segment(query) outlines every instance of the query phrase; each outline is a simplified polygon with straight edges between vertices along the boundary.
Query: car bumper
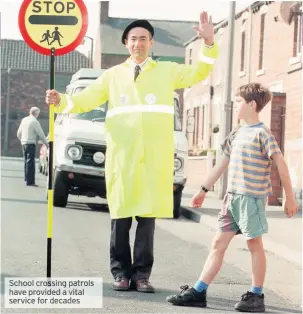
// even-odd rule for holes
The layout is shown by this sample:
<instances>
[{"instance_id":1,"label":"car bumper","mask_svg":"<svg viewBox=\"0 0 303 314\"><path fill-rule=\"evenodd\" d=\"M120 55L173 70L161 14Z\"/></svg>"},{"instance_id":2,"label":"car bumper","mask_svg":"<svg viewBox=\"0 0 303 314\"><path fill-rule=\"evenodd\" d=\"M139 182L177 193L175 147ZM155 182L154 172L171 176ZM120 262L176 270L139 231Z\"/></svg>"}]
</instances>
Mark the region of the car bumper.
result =
<instances>
[{"instance_id":1,"label":"car bumper","mask_svg":"<svg viewBox=\"0 0 303 314\"><path fill-rule=\"evenodd\" d=\"M85 174L98 177L105 178L105 170L101 168L102 169L98 169L87 166L81 166L77 165L77 166L64 165L60 165L56 167L58 168L58 170L71 173L78 174Z\"/></svg>"}]
</instances>

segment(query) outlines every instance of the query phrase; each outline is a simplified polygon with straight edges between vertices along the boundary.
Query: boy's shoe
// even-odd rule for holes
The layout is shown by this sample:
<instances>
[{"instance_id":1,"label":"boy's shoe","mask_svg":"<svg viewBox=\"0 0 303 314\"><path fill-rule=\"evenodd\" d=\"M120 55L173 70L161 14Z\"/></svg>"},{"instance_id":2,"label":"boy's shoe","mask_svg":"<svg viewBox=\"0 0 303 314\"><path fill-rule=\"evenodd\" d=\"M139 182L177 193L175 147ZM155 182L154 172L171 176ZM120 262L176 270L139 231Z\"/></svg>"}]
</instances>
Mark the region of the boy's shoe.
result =
<instances>
[{"instance_id":1,"label":"boy's shoe","mask_svg":"<svg viewBox=\"0 0 303 314\"><path fill-rule=\"evenodd\" d=\"M207 305L206 296L206 292L205 290L201 292L196 291L194 288L190 287L187 285L179 287L183 290L179 294L175 295L171 295L166 298L166 301L173 304L173 305L182 306L202 307L206 307Z\"/></svg>"},{"instance_id":2,"label":"boy's shoe","mask_svg":"<svg viewBox=\"0 0 303 314\"><path fill-rule=\"evenodd\" d=\"M259 295L249 291L242 295L241 299L242 300L235 305L235 310L242 312L255 312L259 313L261 312L265 312L264 295L265 294Z\"/></svg>"}]
</instances>

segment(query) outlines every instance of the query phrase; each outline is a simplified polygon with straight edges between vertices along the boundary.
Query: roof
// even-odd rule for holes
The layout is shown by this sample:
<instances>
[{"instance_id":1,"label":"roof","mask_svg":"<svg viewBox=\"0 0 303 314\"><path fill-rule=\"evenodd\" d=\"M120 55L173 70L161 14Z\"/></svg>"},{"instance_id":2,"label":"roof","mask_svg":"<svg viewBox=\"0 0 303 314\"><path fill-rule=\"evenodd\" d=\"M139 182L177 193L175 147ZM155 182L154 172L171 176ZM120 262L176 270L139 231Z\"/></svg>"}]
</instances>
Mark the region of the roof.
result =
<instances>
[{"instance_id":1,"label":"roof","mask_svg":"<svg viewBox=\"0 0 303 314\"><path fill-rule=\"evenodd\" d=\"M193 22L189 21L177 21L155 20L149 20L153 27L154 27L155 33L154 37L155 43L151 51L156 57L179 57L184 58L184 42L194 35L195 31L191 27L198 25L197 21ZM115 18L109 17L107 21L101 25L101 53L107 54L128 55L128 51L121 42L121 37L123 32L127 25L135 19L119 18Z\"/></svg>"},{"instance_id":2,"label":"roof","mask_svg":"<svg viewBox=\"0 0 303 314\"><path fill-rule=\"evenodd\" d=\"M21 70L40 71L46 72L50 70L50 57L38 53L32 49L22 40L2 39L1 42L1 69L8 69L8 68ZM57 56L55 59L55 72L74 73L78 71L80 67L81 68L89 67L89 59L85 56L76 50L68 54L61 56Z\"/></svg>"}]
</instances>

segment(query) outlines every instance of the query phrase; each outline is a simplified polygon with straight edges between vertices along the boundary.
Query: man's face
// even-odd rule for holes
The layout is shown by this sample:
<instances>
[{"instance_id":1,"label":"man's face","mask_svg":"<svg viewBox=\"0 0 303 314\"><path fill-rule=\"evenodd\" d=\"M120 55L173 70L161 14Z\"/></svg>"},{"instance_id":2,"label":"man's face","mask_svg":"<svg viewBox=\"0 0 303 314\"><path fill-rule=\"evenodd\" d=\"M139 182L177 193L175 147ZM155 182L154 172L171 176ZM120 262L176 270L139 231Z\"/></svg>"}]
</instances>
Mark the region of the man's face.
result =
<instances>
[{"instance_id":1,"label":"man's face","mask_svg":"<svg viewBox=\"0 0 303 314\"><path fill-rule=\"evenodd\" d=\"M144 29L146 28L137 27L130 30L127 37L126 42L126 46L129 51L130 54L134 60L143 61L148 57L149 51L152 47L154 41L151 39L151 35L148 30Z\"/></svg>"}]
</instances>

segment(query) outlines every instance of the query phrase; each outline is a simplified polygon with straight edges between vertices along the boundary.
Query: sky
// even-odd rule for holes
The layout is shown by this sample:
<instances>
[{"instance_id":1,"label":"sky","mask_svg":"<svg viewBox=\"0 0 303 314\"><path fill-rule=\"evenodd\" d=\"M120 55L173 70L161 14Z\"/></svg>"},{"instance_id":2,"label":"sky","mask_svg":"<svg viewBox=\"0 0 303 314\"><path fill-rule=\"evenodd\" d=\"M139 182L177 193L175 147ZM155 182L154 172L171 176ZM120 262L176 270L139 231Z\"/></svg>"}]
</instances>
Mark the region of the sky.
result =
<instances>
[{"instance_id":1,"label":"sky","mask_svg":"<svg viewBox=\"0 0 303 314\"><path fill-rule=\"evenodd\" d=\"M198 21L200 12L204 10L208 11L213 16L213 22L217 22L228 17L229 7L230 1L206 0L188 0L184 1L168 0L111 0L109 6L109 15L113 17L141 18L152 19L180 20L193 21ZM18 16L19 10L22 0L0 0L1 20L1 38L18 39L22 39L18 26ZM89 25L86 35L94 38L96 35L96 30L99 22L98 7L100 1L96 0L84 0L88 10L89 18ZM240 0L236 2L236 10L237 12L243 9L254 1ZM90 44L88 40L87 44L76 48L86 54Z\"/></svg>"}]
</instances>

